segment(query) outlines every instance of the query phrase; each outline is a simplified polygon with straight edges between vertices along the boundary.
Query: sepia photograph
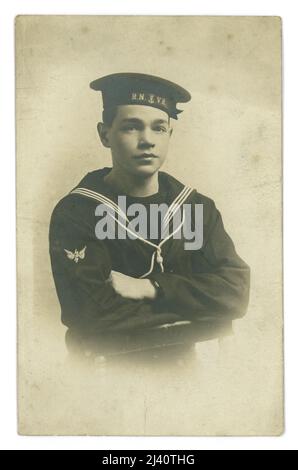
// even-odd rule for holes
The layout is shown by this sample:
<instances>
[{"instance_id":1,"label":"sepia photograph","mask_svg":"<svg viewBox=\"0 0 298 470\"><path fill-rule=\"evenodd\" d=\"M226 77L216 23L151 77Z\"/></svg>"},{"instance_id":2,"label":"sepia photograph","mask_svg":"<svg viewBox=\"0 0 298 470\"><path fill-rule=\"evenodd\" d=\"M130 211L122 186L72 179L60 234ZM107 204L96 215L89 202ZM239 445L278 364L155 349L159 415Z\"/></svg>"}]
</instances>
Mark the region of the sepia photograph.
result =
<instances>
[{"instance_id":1,"label":"sepia photograph","mask_svg":"<svg viewBox=\"0 0 298 470\"><path fill-rule=\"evenodd\" d=\"M17 211L18 385L18 431L21 435L178 436L279 436L283 430L282 189L281 112L281 19L273 16L21 16L15 22L16 84Z\"/></svg>"}]
</instances>

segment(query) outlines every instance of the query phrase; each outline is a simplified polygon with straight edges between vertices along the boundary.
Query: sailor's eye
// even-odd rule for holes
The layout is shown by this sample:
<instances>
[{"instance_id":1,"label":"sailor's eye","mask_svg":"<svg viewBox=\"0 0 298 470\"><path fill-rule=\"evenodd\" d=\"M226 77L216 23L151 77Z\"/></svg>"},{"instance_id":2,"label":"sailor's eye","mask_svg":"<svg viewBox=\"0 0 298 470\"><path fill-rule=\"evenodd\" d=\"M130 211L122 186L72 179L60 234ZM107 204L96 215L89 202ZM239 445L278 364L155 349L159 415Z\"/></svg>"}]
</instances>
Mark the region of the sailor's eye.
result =
<instances>
[{"instance_id":1,"label":"sailor's eye","mask_svg":"<svg viewBox=\"0 0 298 470\"><path fill-rule=\"evenodd\" d=\"M167 128L164 126L157 125L159 126L154 126L153 130L157 132L162 133L167 132Z\"/></svg>"},{"instance_id":2,"label":"sailor's eye","mask_svg":"<svg viewBox=\"0 0 298 470\"><path fill-rule=\"evenodd\" d=\"M131 125L127 125L123 127L122 128L123 131L132 131L137 130L137 126L132 124Z\"/></svg>"}]
</instances>

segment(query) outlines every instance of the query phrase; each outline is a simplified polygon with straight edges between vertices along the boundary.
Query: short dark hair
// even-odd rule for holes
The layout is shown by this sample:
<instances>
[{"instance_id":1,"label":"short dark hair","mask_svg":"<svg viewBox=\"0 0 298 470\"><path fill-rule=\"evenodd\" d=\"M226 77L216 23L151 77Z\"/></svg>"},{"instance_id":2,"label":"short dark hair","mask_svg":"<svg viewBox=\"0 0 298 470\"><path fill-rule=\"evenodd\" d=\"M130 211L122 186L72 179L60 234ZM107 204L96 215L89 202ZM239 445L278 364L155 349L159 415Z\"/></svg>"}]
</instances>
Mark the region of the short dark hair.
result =
<instances>
[{"instance_id":1,"label":"short dark hair","mask_svg":"<svg viewBox=\"0 0 298 470\"><path fill-rule=\"evenodd\" d=\"M112 125L113 121L116 116L117 111L118 107L116 105L115 107L111 107L103 110L102 117L103 123L107 125L109 127ZM170 124L170 116L168 116L168 124Z\"/></svg>"},{"instance_id":2,"label":"short dark hair","mask_svg":"<svg viewBox=\"0 0 298 470\"><path fill-rule=\"evenodd\" d=\"M107 125L107 126L111 126L116 115L117 111L117 105L116 107L112 107L110 108L104 109L102 115L103 123Z\"/></svg>"}]
</instances>

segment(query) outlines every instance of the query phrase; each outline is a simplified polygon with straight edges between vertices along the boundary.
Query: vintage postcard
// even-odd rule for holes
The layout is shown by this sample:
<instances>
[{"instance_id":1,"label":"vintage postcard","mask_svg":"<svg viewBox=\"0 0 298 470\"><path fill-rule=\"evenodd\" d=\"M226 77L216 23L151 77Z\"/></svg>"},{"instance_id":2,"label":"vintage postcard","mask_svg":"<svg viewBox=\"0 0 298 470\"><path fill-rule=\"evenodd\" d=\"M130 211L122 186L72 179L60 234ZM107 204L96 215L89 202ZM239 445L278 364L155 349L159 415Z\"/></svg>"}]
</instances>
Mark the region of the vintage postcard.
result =
<instances>
[{"instance_id":1,"label":"vintage postcard","mask_svg":"<svg viewBox=\"0 0 298 470\"><path fill-rule=\"evenodd\" d=\"M15 25L16 45L18 359L18 432L23 435L213 436L274 436L283 433L282 201L281 92L281 20L277 17L138 16L17 16Z\"/></svg>"}]
</instances>

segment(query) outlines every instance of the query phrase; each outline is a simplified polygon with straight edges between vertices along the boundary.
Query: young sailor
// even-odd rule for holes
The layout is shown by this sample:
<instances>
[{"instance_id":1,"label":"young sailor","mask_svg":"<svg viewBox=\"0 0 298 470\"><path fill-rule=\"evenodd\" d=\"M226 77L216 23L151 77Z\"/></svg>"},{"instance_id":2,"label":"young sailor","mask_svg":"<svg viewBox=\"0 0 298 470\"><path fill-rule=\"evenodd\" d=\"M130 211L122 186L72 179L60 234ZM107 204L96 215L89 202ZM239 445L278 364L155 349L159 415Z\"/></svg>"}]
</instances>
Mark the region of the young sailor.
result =
<instances>
[{"instance_id":1,"label":"young sailor","mask_svg":"<svg viewBox=\"0 0 298 470\"><path fill-rule=\"evenodd\" d=\"M233 319L242 317L246 311L249 293L249 267L237 254L232 241L224 228L221 216L212 200L185 185L160 169L166 158L172 130L171 118L176 119L180 111L176 107L177 103L190 101L190 94L178 85L158 77L140 74L124 73L106 76L91 83L90 87L103 93L103 122L97 125L102 145L111 149L113 166L88 173L73 190L58 203L53 212L50 228L50 252L54 279L61 307L62 321L68 328L67 343L71 350L75 344L82 353L93 351L104 355L117 350L129 350L133 342L136 350L147 347L149 343L179 341L192 342L216 337L230 333ZM197 207L203 207L202 244L194 249L186 249L185 206L190 209L188 215L194 235L198 229L195 225ZM136 205L146 208L148 216L146 222L147 236L133 223L130 208ZM164 206L160 224L152 220L151 207ZM183 335L167 341L172 324ZM99 216L105 208L107 237L99 233L104 227ZM126 213L119 204L119 197L125 197Z\"/></svg>"}]
</instances>

